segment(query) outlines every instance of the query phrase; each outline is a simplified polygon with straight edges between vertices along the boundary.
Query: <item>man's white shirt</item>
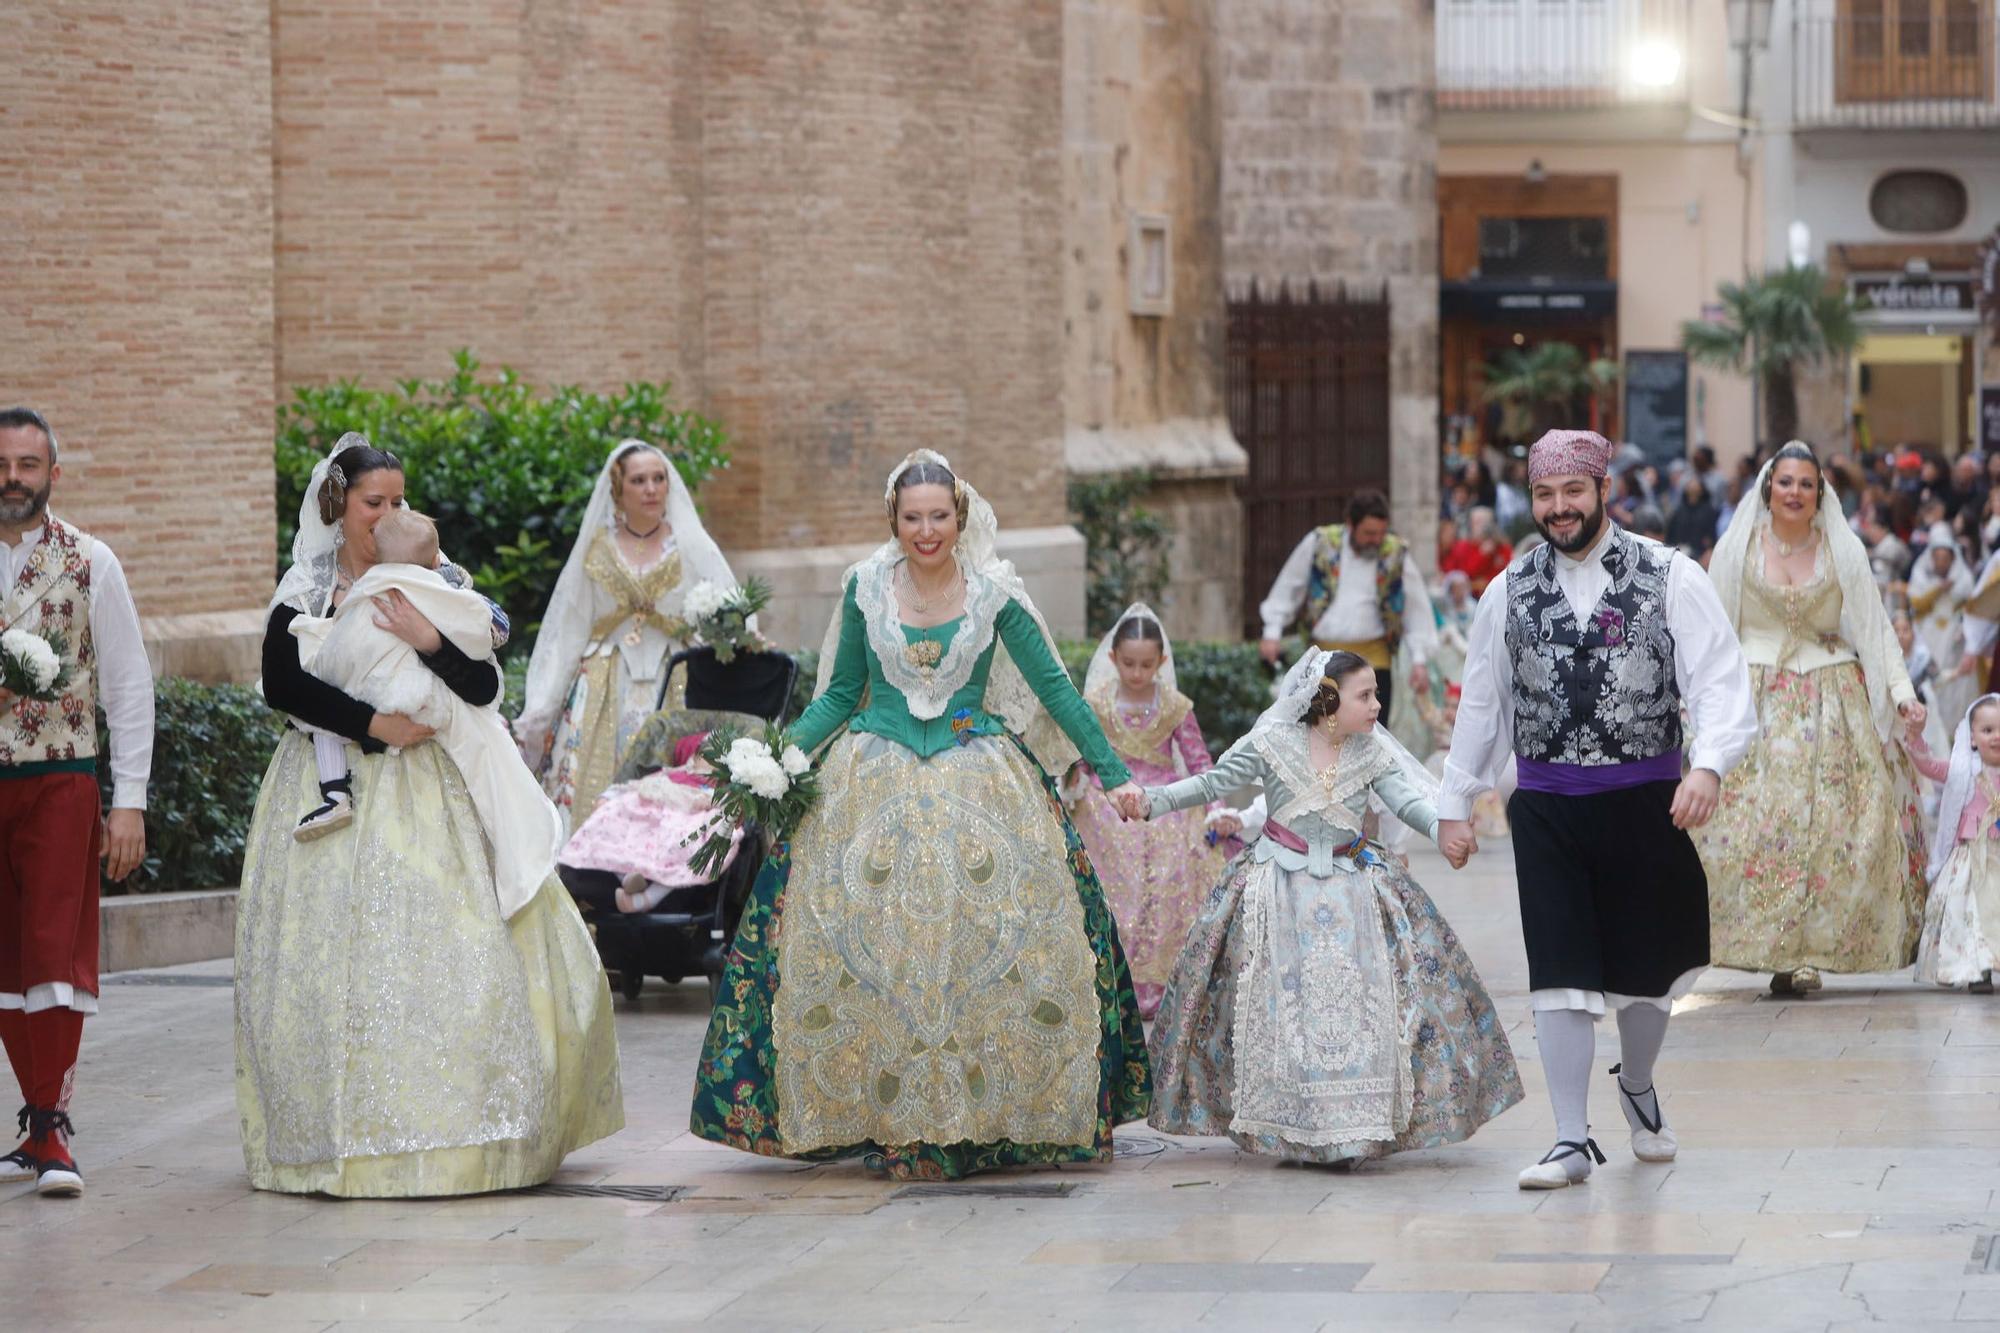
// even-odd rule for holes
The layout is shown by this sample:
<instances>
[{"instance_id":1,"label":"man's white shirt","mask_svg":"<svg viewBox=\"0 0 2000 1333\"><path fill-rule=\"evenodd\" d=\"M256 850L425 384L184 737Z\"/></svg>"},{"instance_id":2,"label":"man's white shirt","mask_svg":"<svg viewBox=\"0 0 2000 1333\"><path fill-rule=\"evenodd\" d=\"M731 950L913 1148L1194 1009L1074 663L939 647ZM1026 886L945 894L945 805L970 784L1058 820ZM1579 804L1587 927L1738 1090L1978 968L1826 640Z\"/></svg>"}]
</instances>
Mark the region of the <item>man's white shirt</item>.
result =
<instances>
[{"instance_id":1,"label":"man's white shirt","mask_svg":"<svg viewBox=\"0 0 2000 1333\"><path fill-rule=\"evenodd\" d=\"M1724 775L1747 753L1758 731L1755 701L1740 644L1705 570L1682 553L1673 552L1668 575L1665 615L1675 642L1675 679L1694 726L1688 766ZM1512 750L1513 722L1512 664L1504 641L1509 579L1495 578L1480 599L1470 631L1460 704L1442 783L1440 819L1469 820L1474 799L1495 785ZM1611 545L1608 535L1580 560L1555 553L1555 579L1579 622L1587 620L1612 581L1602 558ZM1516 558L1510 570L1532 555L1532 551Z\"/></svg>"},{"instance_id":2,"label":"man's white shirt","mask_svg":"<svg viewBox=\"0 0 2000 1333\"><path fill-rule=\"evenodd\" d=\"M1312 630L1311 637L1324 642L1365 643L1384 638L1387 630L1377 597L1378 558L1360 555L1344 539L1339 562L1340 575L1333 599ZM1265 638L1281 639L1306 600L1319 533L1314 530L1302 540L1287 559L1260 608ZM1438 645L1435 616L1421 570L1406 552L1404 567L1404 641L1413 664L1425 664Z\"/></svg>"}]
</instances>

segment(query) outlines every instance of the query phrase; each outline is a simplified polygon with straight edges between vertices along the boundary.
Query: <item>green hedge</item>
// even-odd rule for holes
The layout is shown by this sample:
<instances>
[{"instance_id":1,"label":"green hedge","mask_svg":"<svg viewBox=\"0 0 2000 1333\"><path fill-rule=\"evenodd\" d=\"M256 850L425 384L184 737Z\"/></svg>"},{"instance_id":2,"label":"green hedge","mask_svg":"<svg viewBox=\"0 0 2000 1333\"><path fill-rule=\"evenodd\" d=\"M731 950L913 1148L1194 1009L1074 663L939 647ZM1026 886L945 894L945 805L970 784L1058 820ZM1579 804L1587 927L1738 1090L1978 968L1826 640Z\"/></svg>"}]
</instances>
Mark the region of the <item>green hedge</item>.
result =
<instances>
[{"instance_id":1,"label":"green hedge","mask_svg":"<svg viewBox=\"0 0 2000 1333\"><path fill-rule=\"evenodd\" d=\"M666 383L634 383L613 394L596 394L566 386L538 391L508 368L482 379L476 357L460 350L452 374L438 381L406 380L387 390L365 388L352 381L294 390L294 401L278 409L276 445L279 568L288 562L300 504L313 467L345 431L360 431L405 462L409 503L438 521L441 547L475 576L480 590L503 606L516 627L508 655L525 655L580 524L594 482L612 446L625 437L649 440L671 457L691 489L727 463L722 429L706 417L670 408Z\"/></svg>"},{"instance_id":2,"label":"green hedge","mask_svg":"<svg viewBox=\"0 0 2000 1333\"><path fill-rule=\"evenodd\" d=\"M233 887L239 882L247 833L262 780L285 724L253 688L233 685L210 686L173 677L156 682L156 727L147 816L147 854L142 866L121 884L104 883L107 894L169 892ZM99 753L109 756L109 740L99 714Z\"/></svg>"},{"instance_id":3,"label":"green hedge","mask_svg":"<svg viewBox=\"0 0 2000 1333\"><path fill-rule=\"evenodd\" d=\"M1176 645L1178 687L1194 702L1196 714L1211 753L1217 755L1247 732L1260 713L1269 706L1273 677L1258 655L1256 644L1220 641L1188 641ZM810 649L793 654L801 666L791 716L795 717L812 699L818 654ZM1060 644L1064 664L1080 690L1096 642L1065 641Z\"/></svg>"}]
</instances>

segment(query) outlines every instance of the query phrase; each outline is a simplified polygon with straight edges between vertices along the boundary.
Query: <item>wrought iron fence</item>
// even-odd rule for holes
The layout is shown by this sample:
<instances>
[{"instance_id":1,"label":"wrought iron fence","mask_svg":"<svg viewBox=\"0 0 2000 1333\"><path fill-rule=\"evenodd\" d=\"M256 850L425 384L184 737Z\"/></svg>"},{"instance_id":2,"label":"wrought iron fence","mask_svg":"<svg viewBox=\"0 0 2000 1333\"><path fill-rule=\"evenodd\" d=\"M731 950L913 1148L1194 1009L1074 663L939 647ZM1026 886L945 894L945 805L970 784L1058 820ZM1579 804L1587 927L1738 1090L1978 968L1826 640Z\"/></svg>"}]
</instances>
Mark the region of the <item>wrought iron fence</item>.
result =
<instances>
[{"instance_id":1,"label":"wrought iron fence","mask_svg":"<svg viewBox=\"0 0 2000 1333\"><path fill-rule=\"evenodd\" d=\"M1834 13L1799 14L1793 21L1793 121L1800 128L1919 129L2000 127L2000 98L1996 98L1996 30L1993 0L1844 0Z\"/></svg>"},{"instance_id":2,"label":"wrought iron fence","mask_svg":"<svg viewBox=\"0 0 2000 1333\"><path fill-rule=\"evenodd\" d=\"M1360 490L1388 490L1390 433L1390 308L1386 285L1363 290L1307 284L1300 290L1251 288L1228 301L1227 398L1231 430L1248 455L1250 466L1242 484L1245 619L1255 637L1258 606L1294 545L1312 527L1341 519L1347 498Z\"/></svg>"},{"instance_id":3,"label":"wrought iron fence","mask_svg":"<svg viewBox=\"0 0 2000 1333\"><path fill-rule=\"evenodd\" d=\"M1604 107L1609 105L1681 102L1687 98L1689 7L1687 0L1439 0L1436 9L1436 54L1439 106L1447 110L1520 110Z\"/></svg>"}]
</instances>

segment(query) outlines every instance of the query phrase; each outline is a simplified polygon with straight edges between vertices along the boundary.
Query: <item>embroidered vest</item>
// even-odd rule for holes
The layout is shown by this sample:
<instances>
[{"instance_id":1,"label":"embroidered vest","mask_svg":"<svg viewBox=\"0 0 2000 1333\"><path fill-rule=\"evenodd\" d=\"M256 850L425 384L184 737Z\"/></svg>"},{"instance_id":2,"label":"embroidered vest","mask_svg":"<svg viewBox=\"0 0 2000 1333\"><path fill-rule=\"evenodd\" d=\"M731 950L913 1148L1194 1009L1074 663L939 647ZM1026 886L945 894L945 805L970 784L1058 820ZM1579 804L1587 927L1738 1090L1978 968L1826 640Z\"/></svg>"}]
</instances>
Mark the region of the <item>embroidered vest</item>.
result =
<instances>
[{"instance_id":1,"label":"embroidered vest","mask_svg":"<svg viewBox=\"0 0 2000 1333\"><path fill-rule=\"evenodd\" d=\"M1505 641L1513 668L1514 750L1521 759L1585 766L1624 764L1656 758L1681 748L1680 697L1674 666L1674 642L1665 614L1671 550L1635 540L1614 525L1602 560L1612 580L1586 623L1580 625L1555 577L1556 550L1545 544L1509 571Z\"/></svg>"},{"instance_id":2,"label":"embroidered vest","mask_svg":"<svg viewBox=\"0 0 2000 1333\"><path fill-rule=\"evenodd\" d=\"M1303 632L1309 637L1335 599L1340 579L1341 556L1345 548L1346 531L1343 525L1333 524L1319 529L1319 542L1310 572ZM1403 637L1404 588L1403 583L1406 548L1401 539L1392 534L1386 536L1376 560L1376 597L1391 654L1395 652Z\"/></svg>"},{"instance_id":3,"label":"embroidered vest","mask_svg":"<svg viewBox=\"0 0 2000 1333\"><path fill-rule=\"evenodd\" d=\"M44 534L18 580L0 596L0 631L19 628L62 637L71 671L66 693L53 703L18 699L0 715L0 768L79 761L95 757L94 647L90 629L92 539L51 515L47 517Z\"/></svg>"}]
</instances>

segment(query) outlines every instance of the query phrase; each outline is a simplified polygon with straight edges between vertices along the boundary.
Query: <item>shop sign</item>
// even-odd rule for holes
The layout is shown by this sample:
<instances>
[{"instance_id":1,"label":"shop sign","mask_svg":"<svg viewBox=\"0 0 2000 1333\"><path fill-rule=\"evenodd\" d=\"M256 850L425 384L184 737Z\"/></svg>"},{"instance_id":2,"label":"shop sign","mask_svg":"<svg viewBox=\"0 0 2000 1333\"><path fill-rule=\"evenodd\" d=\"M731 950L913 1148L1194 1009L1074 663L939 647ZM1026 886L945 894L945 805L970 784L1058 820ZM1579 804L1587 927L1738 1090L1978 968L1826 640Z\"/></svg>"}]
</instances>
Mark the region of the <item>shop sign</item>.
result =
<instances>
[{"instance_id":1,"label":"shop sign","mask_svg":"<svg viewBox=\"0 0 2000 1333\"><path fill-rule=\"evenodd\" d=\"M1689 372L1686 354L1679 350L1626 350L1623 383L1626 399L1625 438L1643 450L1650 461L1661 466L1686 457L1687 445Z\"/></svg>"},{"instance_id":2,"label":"shop sign","mask_svg":"<svg viewBox=\"0 0 2000 1333\"><path fill-rule=\"evenodd\" d=\"M1974 279L1970 276L1938 276L1903 274L1858 276L1850 278L1850 293L1863 308L1886 312L1931 315L1970 313L1974 308Z\"/></svg>"},{"instance_id":3,"label":"shop sign","mask_svg":"<svg viewBox=\"0 0 2000 1333\"><path fill-rule=\"evenodd\" d=\"M1441 313L1487 319L1605 316L1616 313L1617 283L1607 280L1576 280L1559 283L1521 282L1505 280L1472 280L1444 282L1440 288Z\"/></svg>"}]
</instances>

